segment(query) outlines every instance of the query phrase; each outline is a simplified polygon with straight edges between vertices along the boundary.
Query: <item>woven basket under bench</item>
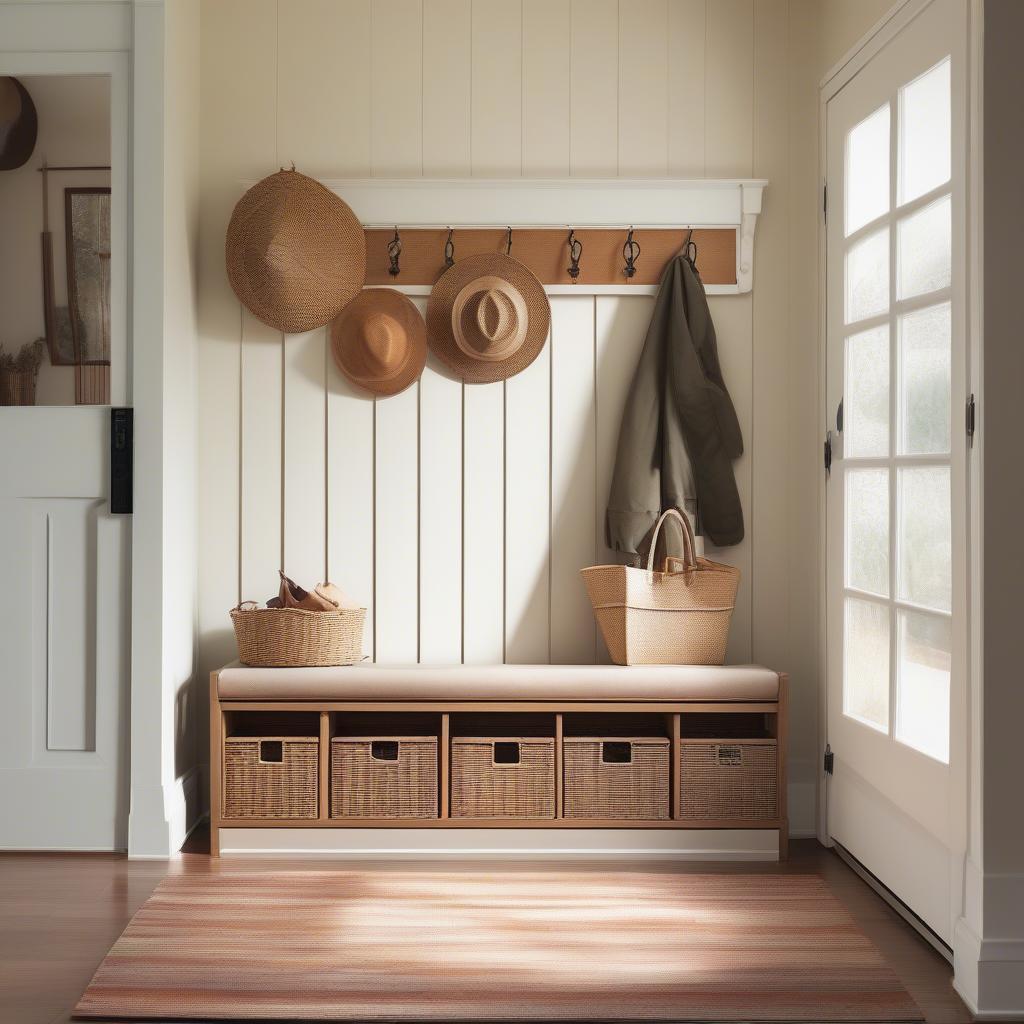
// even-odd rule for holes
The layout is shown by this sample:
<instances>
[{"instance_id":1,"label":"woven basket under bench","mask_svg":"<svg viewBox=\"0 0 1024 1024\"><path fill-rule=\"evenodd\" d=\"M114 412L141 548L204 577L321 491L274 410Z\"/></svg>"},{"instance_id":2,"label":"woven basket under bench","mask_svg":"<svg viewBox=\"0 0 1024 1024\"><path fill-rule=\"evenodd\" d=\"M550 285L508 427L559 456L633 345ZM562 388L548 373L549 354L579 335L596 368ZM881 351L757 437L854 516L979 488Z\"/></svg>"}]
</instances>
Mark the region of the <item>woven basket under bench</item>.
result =
<instances>
[{"instance_id":1,"label":"woven basket under bench","mask_svg":"<svg viewBox=\"0 0 1024 1024\"><path fill-rule=\"evenodd\" d=\"M224 817L234 819L316 819L318 815L319 743L318 737L271 736L255 737L229 737L224 738L223 770L224 774Z\"/></svg>"},{"instance_id":2,"label":"woven basket under bench","mask_svg":"<svg viewBox=\"0 0 1024 1024\"><path fill-rule=\"evenodd\" d=\"M723 820L727 819L770 820L778 816L778 774L777 741L773 739L685 739L680 743L680 817L690 820Z\"/></svg>"},{"instance_id":3,"label":"woven basket under bench","mask_svg":"<svg viewBox=\"0 0 1024 1024\"><path fill-rule=\"evenodd\" d=\"M451 817L507 818L555 818L555 762L554 739L550 737L453 737L451 741Z\"/></svg>"},{"instance_id":4,"label":"woven basket under bench","mask_svg":"<svg viewBox=\"0 0 1024 1024\"><path fill-rule=\"evenodd\" d=\"M669 818L670 739L649 736L625 738L570 737L564 738L564 817L571 818L664 820Z\"/></svg>"},{"instance_id":5,"label":"woven basket under bench","mask_svg":"<svg viewBox=\"0 0 1024 1024\"><path fill-rule=\"evenodd\" d=\"M433 736L400 736L383 738L361 737L334 737L331 742L330 817L335 818L368 818L373 819L434 818L438 817L438 739Z\"/></svg>"}]
</instances>

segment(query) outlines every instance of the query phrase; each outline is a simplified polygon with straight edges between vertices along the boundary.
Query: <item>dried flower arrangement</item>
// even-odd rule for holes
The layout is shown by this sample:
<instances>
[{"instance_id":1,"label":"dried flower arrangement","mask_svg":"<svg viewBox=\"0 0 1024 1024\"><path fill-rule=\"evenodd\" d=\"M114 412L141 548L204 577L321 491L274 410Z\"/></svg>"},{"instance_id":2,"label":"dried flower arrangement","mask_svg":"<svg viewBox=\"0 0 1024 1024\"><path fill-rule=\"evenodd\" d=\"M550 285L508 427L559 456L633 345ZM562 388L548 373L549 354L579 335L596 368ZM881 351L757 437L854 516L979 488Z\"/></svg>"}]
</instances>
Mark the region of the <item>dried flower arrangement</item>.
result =
<instances>
[{"instance_id":1,"label":"dried flower arrangement","mask_svg":"<svg viewBox=\"0 0 1024 1024\"><path fill-rule=\"evenodd\" d=\"M40 338L34 342L25 344L15 353L8 352L0 343L0 405L34 405L36 378L46 351L45 339Z\"/></svg>"}]
</instances>

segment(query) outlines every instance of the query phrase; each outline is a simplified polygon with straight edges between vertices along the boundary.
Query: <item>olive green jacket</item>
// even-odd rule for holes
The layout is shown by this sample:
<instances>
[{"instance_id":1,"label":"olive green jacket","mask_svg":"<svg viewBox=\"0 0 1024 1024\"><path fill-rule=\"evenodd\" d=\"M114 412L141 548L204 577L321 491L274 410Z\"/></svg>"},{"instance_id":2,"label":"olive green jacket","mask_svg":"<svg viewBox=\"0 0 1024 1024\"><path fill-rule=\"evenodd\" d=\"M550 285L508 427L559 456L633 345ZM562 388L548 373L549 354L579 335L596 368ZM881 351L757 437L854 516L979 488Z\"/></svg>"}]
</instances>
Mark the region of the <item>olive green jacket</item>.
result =
<instances>
[{"instance_id":1,"label":"olive green jacket","mask_svg":"<svg viewBox=\"0 0 1024 1024\"><path fill-rule=\"evenodd\" d=\"M696 513L701 531L717 546L737 545L744 536L743 515L731 462L742 454L743 442L735 410L721 374L715 333L702 282L691 262L681 254L670 261L663 275L649 329L625 406L607 512L606 533L610 548L634 555L647 550L648 536L661 511L672 506Z\"/></svg>"}]
</instances>

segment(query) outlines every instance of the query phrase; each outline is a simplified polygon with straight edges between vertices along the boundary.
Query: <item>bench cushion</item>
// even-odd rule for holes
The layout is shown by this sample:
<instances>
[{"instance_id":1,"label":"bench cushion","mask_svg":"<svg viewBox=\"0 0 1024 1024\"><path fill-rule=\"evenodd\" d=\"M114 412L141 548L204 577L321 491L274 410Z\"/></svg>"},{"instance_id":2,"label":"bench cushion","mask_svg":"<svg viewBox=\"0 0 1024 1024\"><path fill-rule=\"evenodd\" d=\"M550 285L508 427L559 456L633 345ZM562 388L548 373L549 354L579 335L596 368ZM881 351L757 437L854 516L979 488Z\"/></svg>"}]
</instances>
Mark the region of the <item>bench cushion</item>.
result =
<instances>
[{"instance_id":1,"label":"bench cushion","mask_svg":"<svg viewBox=\"0 0 1024 1024\"><path fill-rule=\"evenodd\" d=\"M249 668L236 663L219 671L219 696L223 699L275 700L524 701L566 700L571 701L775 701L779 692L779 674L759 666L634 666L594 665L392 666L371 664L332 668Z\"/></svg>"}]
</instances>

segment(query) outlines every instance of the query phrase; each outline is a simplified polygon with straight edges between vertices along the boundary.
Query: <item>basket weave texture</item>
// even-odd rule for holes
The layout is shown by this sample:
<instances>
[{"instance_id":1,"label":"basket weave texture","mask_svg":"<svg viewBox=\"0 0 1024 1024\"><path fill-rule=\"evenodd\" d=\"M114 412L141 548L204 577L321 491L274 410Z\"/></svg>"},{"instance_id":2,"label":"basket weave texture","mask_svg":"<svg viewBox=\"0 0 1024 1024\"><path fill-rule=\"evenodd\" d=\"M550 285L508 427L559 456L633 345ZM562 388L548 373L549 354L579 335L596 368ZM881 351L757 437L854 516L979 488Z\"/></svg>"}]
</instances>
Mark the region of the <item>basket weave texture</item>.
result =
<instances>
[{"instance_id":1,"label":"basket weave texture","mask_svg":"<svg viewBox=\"0 0 1024 1024\"><path fill-rule=\"evenodd\" d=\"M715 665L724 663L730 623L739 582L739 569L695 555L695 544L688 518L671 508L661 516L654 531L646 570L622 565L598 565L580 570L611 660L620 665L663 664ZM680 520L686 548L682 558L667 558L665 571L653 571L654 552L661 526L670 515Z\"/></svg>"},{"instance_id":2,"label":"basket weave texture","mask_svg":"<svg viewBox=\"0 0 1024 1024\"><path fill-rule=\"evenodd\" d=\"M683 739L680 746L681 772L681 818L697 820L748 819L775 819L778 815L778 781L777 744L775 740L748 741Z\"/></svg>"},{"instance_id":3,"label":"basket weave texture","mask_svg":"<svg viewBox=\"0 0 1024 1024\"><path fill-rule=\"evenodd\" d=\"M619 738L565 737L564 742L564 817L570 818L636 819L661 820L669 818L670 741L666 738L643 737L625 739ZM631 746L631 763L608 763L603 760L603 742L628 742Z\"/></svg>"},{"instance_id":4,"label":"basket weave texture","mask_svg":"<svg viewBox=\"0 0 1024 1024\"><path fill-rule=\"evenodd\" d=\"M227 737L224 743L224 814L225 818L315 819L318 815L318 776L319 742L317 738L274 737ZM268 740L282 743L282 760L278 762L264 762L260 760L260 743Z\"/></svg>"},{"instance_id":5,"label":"basket weave texture","mask_svg":"<svg viewBox=\"0 0 1024 1024\"><path fill-rule=\"evenodd\" d=\"M398 743L398 758L395 762L376 759L372 756L373 739L364 737L334 737L331 744L331 796L330 817L335 818L436 818L438 814L438 742L436 737L378 737L383 740Z\"/></svg>"},{"instance_id":6,"label":"basket weave texture","mask_svg":"<svg viewBox=\"0 0 1024 1024\"><path fill-rule=\"evenodd\" d=\"M555 814L554 738L533 737L469 738L458 737L451 739L451 817L509 818L553 818ZM496 764L494 760L494 742L519 742L520 762L515 764Z\"/></svg>"},{"instance_id":7,"label":"basket weave texture","mask_svg":"<svg viewBox=\"0 0 1024 1024\"><path fill-rule=\"evenodd\" d=\"M11 406L34 406L36 402L36 394L37 376L36 371L0 370L0 405Z\"/></svg>"},{"instance_id":8,"label":"basket weave texture","mask_svg":"<svg viewBox=\"0 0 1024 1024\"><path fill-rule=\"evenodd\" d=\"M276 609L257 608L249 609L235 608L231 612L240 661L247 666L262 667L337 666L354 664L363 659L362 640L366 609L339 609L335 611L310 611L292 608Z\"/></svg>"}]
</instances>

